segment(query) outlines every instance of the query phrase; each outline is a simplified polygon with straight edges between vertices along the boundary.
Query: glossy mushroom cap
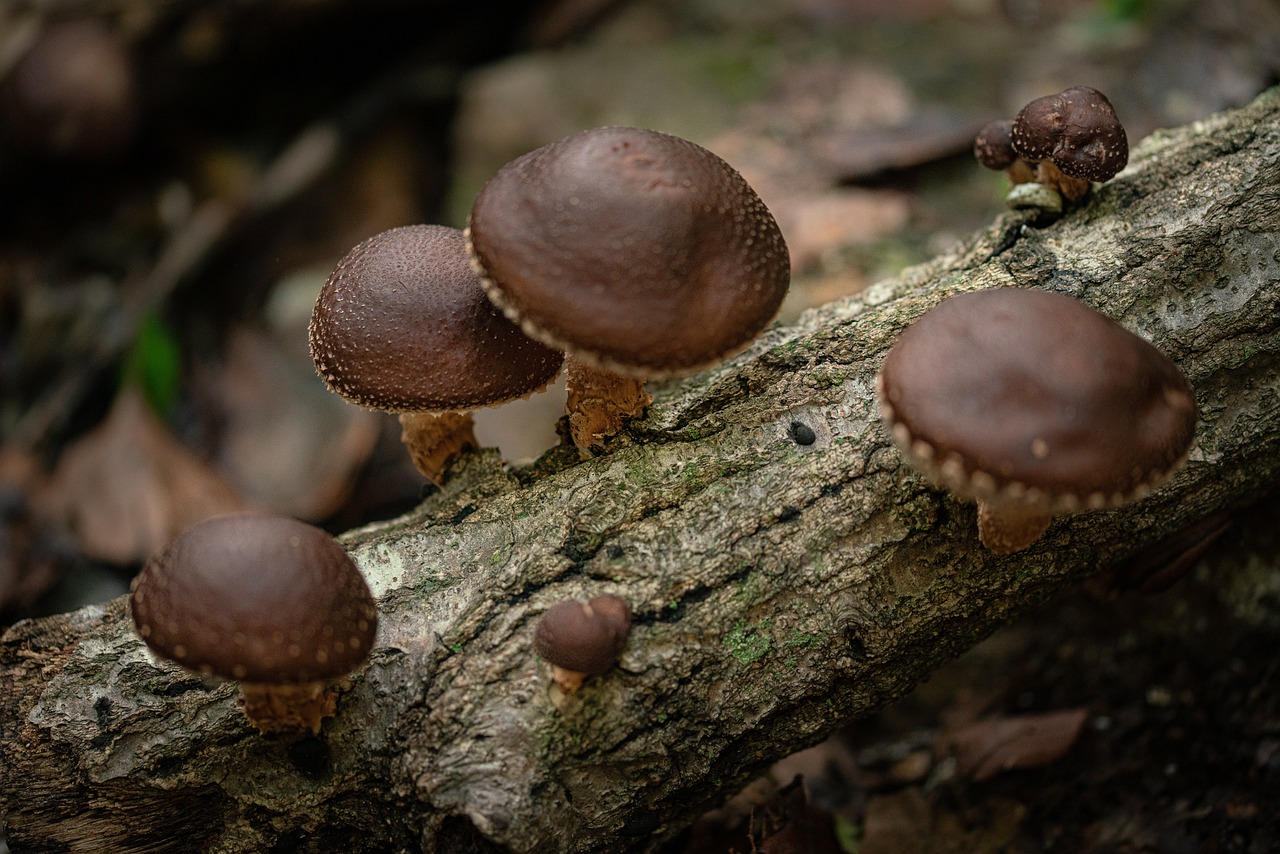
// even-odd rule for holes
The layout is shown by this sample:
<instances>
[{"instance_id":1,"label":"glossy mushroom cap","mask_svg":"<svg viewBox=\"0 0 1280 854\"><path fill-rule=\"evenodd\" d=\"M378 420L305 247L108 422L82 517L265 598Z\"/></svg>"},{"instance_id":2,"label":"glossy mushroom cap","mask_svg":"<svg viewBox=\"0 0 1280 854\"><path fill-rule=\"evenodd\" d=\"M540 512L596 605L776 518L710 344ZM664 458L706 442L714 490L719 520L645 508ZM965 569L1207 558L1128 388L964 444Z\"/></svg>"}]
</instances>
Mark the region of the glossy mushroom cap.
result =
<instances>
[{"instance_id":1,"label":"glossy mushroom cap","mask_svg":"<svg viewBox=\"0 0 1280 854\"><path fill-rule=\"evenodd\" d=\"M469 245L491 298L535 338L616 374L639 377L685 374L716 362L745 346L775 316L789 285L789 257L783 237L768 209L739 173L716 155L687 140L643 128L609 127L580 132L519 157L499 170L481 190L470 213Z\"/></svg>"},{"instance_id":2,"label":"glossy mushroom cap","mask_svg":"<svg viewBox=\"0 0 1280 854\"><path fill-rule=\"evenodd\" d=\"M962 497L1004 503L1051 514L1115 506L1140 498L1168 478L1184 461L1194 434L1196 407L1190 385L1174 364L1157 349L1108 318L1071 297L1039 290L1003 288L953 296L922 316L904 332L889 353L879 379L881 409L897 444L919 470Z\"/></svg>"},{"instance_id":3,"label":"glossy mushroom cap","mask_svg":"<svg viewBox=\"0 0 1280 854\"><path fill-rule=\"evenodd\" d=\"M1012 120L995 120L984 126L976 135L973 146L974 156L983 167L997 171L1007 169L1018 159L1018 155L1014 150L1011 139L1011 133L1013 124Z\"/></svg>"},{"instance_id":4,"label":"glossy mushroom cap","mask_svg":"<svg viewBox=\"0 0 1280 854\"><path fill-rule=\"evenodd\" d=\"M364 662L372 650L377 624L376 606L366 582L346 551L324 531L293 519L255 512L215 517L186 530L146 563L132 584L131 607L136 631L153 651L192 670L242 682L284 684L316 682L343 677Z\"/></svg>"},{"instance_id":5,"label":"glossy mushroom cap","mask_svg":"<svg viewBox=\"0 0 1280 854\"><path fill-rule=\"evenodd\" d=\"M362 406L394 412L467 410L523 397L546 386L559 370L564 356L527 337L489 302L467 259L464 235L459 230L437 225L417 225L390 229L368 239L349 251L326 282L314 308L309 331L310 347L317 371L332 391Z\"/></svg>"},{"instance_id":6,"label":"glossy mushroom cap","mask_svg":"<svg viewBox=\"0 0 1280 854\"><path fill-rule=\"evenodd\" d=\"M1099 90L1077 85L1057 94L1041 97L1027 104L1019 113L1013 124L1011 136L1014 149L1023 158L1032 161L1051 161L1067 176L1092 181L1106 181L1123 169L1128 159L1127 137L1110 101Z\"/></svg>"},{"instance_id":7,"label":"glossy mushroom cap","mask_svg":"<svg viewBox=\"0 0 1280 854\"><path fill-rule=\"evenodd\" d=\"M630 629L631 618L629 608L623 600L613 595L602 595L592 599L587 603L571 600L562 601L548 609L539 620L534 637L534 650L546 661L560 668L582 674L595 675L605 673L614 665L625 646Z\"/></svg>"}]
</instances>

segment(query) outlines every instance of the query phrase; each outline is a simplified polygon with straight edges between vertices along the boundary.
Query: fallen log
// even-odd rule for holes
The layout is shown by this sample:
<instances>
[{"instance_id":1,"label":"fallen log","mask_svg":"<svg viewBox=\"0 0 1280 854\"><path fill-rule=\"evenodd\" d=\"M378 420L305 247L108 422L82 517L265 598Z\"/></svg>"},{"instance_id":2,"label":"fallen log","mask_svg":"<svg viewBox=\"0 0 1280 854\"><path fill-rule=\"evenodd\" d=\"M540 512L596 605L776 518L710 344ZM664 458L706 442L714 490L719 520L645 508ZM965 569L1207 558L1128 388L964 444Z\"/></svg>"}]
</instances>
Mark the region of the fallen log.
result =
<instances>
[{"instance_id":1,"label":"fallen log","mask_svg":"<svg viewBox=\"0 0 1280 854\"><path fill-rule=\"evenodd\" d=\"M1270 90L1249 106L1144 140L1124 173L1095 192L1085 206L1042 228L1027 213L1007 212L955 251L849 299L809 311L794 325L772 328L746 352L719 368L658 389L651 411L594 460L557 448L528 468L511 471L491 451L468 456L447 486L404 517L350 532L343 539L379 598L381 622L376 650L318 737L263 737L235 709L235 685L214 685L150 656L132 631L124 599L14 626L0 639L0 805L15 851L614 851L651 849L770 762L891 701L1029 604L1215 514L1234 512L1275 489L1280 452L1280 90ZM880 423L873 392L876 369L904 325L950 294L1000 286L1040 287L1076 296L1154 343L1179 365L1195 389L1201 415L1191 459L1171 483L1136 505L1058 520L1025 552L996 557L978 544L972 507L935 490L905 465ZM535 619L556 600L614 592L632 604L635 628L618 667L559 704L549 691L549 669L530 650Z\"/></svg>"}]
</instances>

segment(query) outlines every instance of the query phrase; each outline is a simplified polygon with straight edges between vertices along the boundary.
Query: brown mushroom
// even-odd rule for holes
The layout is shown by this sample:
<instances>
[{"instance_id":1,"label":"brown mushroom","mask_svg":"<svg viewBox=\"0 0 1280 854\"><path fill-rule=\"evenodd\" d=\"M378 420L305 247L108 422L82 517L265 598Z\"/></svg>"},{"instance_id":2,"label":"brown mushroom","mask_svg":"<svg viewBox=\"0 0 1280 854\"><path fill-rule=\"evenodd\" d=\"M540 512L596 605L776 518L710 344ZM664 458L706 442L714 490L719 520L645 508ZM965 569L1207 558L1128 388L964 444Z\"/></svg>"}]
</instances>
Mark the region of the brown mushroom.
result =
<instances>
[{"instance_id":1,"label":"brown mushroom","mask_svg":"<svg viewBox=\"0 0 1280 854\"><path fill-rule=\"evenodd\" d=\"M334 715L337 701L332 685L364 663L371 651L377 627L376 604L362 575L342 546L324 531L291 518L258 513L241 513L215 517L189 528L145 564L131 587L130 604L136 632L153 652L192 671L240 682L239 706L260 732L319 731L323 718Z\"/></svg>"},{"instance_id":2,"label":"brown mushroom","mask_svg":"<svg viewBox=\"0 0 1280 854\"><path fill-rule=\"evenodd\" d=\"M1011 137L1013 120L995 120L984 126L975 137L973 147L975 159L985 168L997 171L1004 171L1013 185L1035 181L1035 166L1019 156L1013 147Z\"/></svg>"},{"instance_id":3,"label":"brown mushroom","mask_svg":"<svg viewBox=\"0 0 1280 854\"><path fill-rule=\"evenodd\" d=\"M553 681L566 694L572 694L578 690L587 676L603 674L613 667L625 646L630 630L631 612L625 601L616 596L605 594L584 603L572 599L556 603L542 615L535 630L534 645L536 653L553 666Z\"/></svg>"},{"instance_id":4,"label":"brown mushroom","mask_svg":"<svg viewBox=\"0 0 1280 854\"><path fill-rule=\"evenodd\" d=\"M1058 190L1067 201L1077 201L1087 194L1092 182L1109 180L1127 165L1128 153L1127 137L1112 105L1103 93L1090 87L1075 86L1058 93L1033 100L1020 111L1011 128L1011 142L1019 157L1037 164L1037 181Z\"/></svg>"},{"instance_id":5,"label":"brown mushroom","mask_svg":"<svg viewBox=\"0 0 1280 854\"><path fill-rule=\"evenodd\" d=\"M1097 311L1066 295L1031 289L1003 288L963 294L946 300L916 320L893 345L877 381L881 411L896 444L912 464L934 482L965 499L977 501L980 540L995 553L1007 553L1024 549L1043 533L1053 516L1118 506L1142 498L1169 478L1184 462L1194 435L1196 407L1191 387L1176 366L1156 348Z\"/></svg>"},{"instance_id":6,"label":"brown mushroom","mask_svg":"<svg viewBox=\"0 0 1280 854\"><path fill-rule=\"evenodd\" d=\"M368 239L347 253L325 284L314 308L309 330L310 346L316 369L332 391L362 406L399 413L404 442L421 474L440 485L449 462L466 448L476 446L470 410L522 398L545 387L559 371L564 355L529 338L489 302L468 261L463 232L441 225L417 225L390 229Z\"/></svg>"},{"instance_id":7,"label":"brown mushroom","mask_svg":"<svg viewBox=\"0 0 1280 854\"><path fill-rule=\"evenodd\" d=\"M789 257L783 237L767 208L739 173L719 157L687 140L648 129L609 127L580 132L523 155L500 169L481 190L471 210L467 244L489 297L533 337L567 353L570 429L574 443L584 454L618 431L625 420L641 413L651 400L644 388L644 379L686 374L714 364L744 347L776 314L789 284Z\"/></svg>"}]
</instances>

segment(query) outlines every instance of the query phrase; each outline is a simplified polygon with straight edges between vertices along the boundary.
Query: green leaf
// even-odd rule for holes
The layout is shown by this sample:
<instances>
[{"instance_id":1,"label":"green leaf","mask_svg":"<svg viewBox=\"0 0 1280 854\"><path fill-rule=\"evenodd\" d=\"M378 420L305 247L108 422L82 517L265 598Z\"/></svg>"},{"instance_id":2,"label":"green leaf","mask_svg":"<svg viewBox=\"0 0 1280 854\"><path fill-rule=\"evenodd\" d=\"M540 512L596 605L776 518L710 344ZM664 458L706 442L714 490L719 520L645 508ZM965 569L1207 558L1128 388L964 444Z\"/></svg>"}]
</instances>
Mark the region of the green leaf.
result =
<instances>
[{"instance_id":1,"label":"green leaf","mask_svg":"<svg viewBox=\"0 0 1280 854\"><path fill-rule=\"evenodd\" d=\"M181 348L173 332L157 313L153 312L144 316L140 321L137 332L125 359L122 376L122 384L131 384L141 389L148 402L157 413L164 415L168 413L175 398L181 381L182 355Z\"/></svg>"}]
</instances>

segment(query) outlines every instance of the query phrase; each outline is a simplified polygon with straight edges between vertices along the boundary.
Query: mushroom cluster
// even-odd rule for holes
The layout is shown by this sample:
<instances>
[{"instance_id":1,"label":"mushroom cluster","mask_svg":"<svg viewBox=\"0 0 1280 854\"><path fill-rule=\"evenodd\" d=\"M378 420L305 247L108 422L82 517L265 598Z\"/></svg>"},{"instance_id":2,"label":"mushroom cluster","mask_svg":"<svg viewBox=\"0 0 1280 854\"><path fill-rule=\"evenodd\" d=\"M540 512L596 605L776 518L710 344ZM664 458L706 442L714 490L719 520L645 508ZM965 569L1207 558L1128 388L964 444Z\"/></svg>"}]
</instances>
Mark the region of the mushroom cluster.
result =
<instances>
[{"instance_id":1,"label":"mushroom cluster","mask_svg":"<svg viewBox=\"0 0 1280 854\"><path fill-rule=\"evenodd\" d=\"M1014 185L1032 181L1056 190L1066 202L1077 202L1088 193L1092 182L1107 181L1123 169L1128 159L1127 136L1109 99L1098 90L1085 86L1073 86L1058 93L1035 99L1022 108L1014 120L993 122L984 127L975 139L974 152L979 162L987 168L1006 171Z\"/></svg>"},{"instance_id":2,"label":"mushroom cluster","mask_svg":"<svg viewBox=\"0 0 1280 854\"><path fill-rule=\"evenodd\" d=\"M130 604L136 632L154 653L195 672L239 682L241 709L261 732L319 731L323 719L336 713L335 683L363 664L372 650L377 624L376 604L362 575L342 546L324 531L291 518L258 513L241 513L215 517L189 528L146 563L131 585Z\"/></svg>"},{"instance_id":3,"label":"mushroom cluster","mask_svg":"<svg viewBox=\"0 0 1280 854\"><path fill-rule=\"evenodd\" d=\"M649 405L645 379L682 375L710 366L746 346L776 314L790 283L788 247L771 213L743 177L720 157L685 139L642 128L606 127L580 132L528 153L505 165L486 183L473 204L466 233L431 224L390 229L359 244L336 266L317 300L309 329L311 351L318 372L331 390L362 406L400 413L405 443L422 475L440 485L450 460L475 443L469 410L523 397L546 386L566 362L570 437L584 457Z\"/></svg>"},{"instance_id":4,"label":"mushroom cluster","mask_svg":"<svg viewBox=\"0 0 1280 854\"><path fill-rule=\"evenodd\" d=\"M603 127L577 133L525 154L502 167L480 191L469 214L468 249L489 297L531 336L567 354L570 432L573 442L585 456L650 404L644 380L687 374L715 364L747 345L774 317L790 284L789 252L773 216L744 178L723 159L688 140L640 127Z\"/></svg>"},{"instance_id":5,"label":"mushroom cluster","mask_svg":"<svg viewBox=\"0 0 1280 854\"><path fill-rule=\"evenodd\" d=\"M1069 296L1040 290L1003 288L952 296L917 319L894 344L876 381L881 412L896 444L915 468L959 497L977 502L980 540L996 554L1025 549L1041 535L1054 516L1117 506L1138 500L1165 482L1183 464L1193 439L1197 408L1187 379L1164 354L1111 319Z\"/></svg>"},{"instance_id":6,"label":"mushroom cluster","mask_svg":"<svg viewBox=\"0 0 1280 854\"><path fill-rule=\"evenodd\" d=\"M365 240L344 257L324 285L313 310L309 331L310 347L316 369L331 390L361 406L399 413L403 441L421 475L441 485L449 462L467 447L476 447L471 410L524 397L547 386L559 372L563 355L527 337L490 303L469 264L462 232L445 226L417 225L390 229Z\"/></svg>"}]
</instances>

